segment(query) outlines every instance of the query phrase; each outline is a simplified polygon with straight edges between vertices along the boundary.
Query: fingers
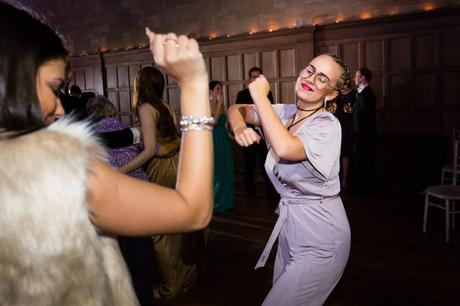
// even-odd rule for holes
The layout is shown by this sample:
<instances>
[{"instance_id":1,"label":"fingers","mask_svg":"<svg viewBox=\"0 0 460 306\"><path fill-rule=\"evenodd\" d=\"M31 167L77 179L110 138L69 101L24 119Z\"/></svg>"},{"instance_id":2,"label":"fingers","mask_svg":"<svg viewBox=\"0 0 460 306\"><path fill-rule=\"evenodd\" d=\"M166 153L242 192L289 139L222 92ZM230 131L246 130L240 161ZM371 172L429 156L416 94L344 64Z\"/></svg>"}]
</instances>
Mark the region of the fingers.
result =
<instances>
[{"instance_id":1,"label":"fingers","mask_svg":"<svg viewBox=\"0 0 460 306\"><path fill-rule=\"evenodd\" d=\"M235 141L241 146L247 147L255 143L259 143L261 139L260 135L255 132L252 128L247 128L240 132L235 135Z\"/></svg>"},{"instance_id":2,"label":"fingers","mask_svg":"<svg viewBox=\"0 0 460 306\"><path fill-rule=\"evenodd\" d=\"M164 44L165 48L165 58L167 62L174 62L177 56L177 54L179 47L178 40L176 34L172 33L168 33L165 37Z\"/></svg>"}]
</instances>

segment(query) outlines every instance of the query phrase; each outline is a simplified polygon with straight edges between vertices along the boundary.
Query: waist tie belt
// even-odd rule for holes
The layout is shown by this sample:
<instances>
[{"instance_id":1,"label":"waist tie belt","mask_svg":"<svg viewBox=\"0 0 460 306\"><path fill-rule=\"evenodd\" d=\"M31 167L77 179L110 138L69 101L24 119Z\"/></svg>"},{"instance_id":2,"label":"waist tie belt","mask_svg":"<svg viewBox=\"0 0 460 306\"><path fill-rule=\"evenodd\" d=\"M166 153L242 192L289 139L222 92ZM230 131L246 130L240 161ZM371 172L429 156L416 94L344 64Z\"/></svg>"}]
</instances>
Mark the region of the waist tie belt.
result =
<instances>
[{"instance_id":1,"label":"waist tie belt","mask_svg":"<svg viewBox=\"0 0 460 306\"><path fill-rule=\"evenodd\" d=\"M339 195L331 197L325 198L317 197L319 198L281 198L279 205L279 216L273 230L265 247L255 267L255 269L265 266L267 260L270 254L272 248L281 231L282 228L287 218L287 214L288 206L293 205L297 205L306 204L306 202L316 201L314 202L320 201L334 199Z\"/></svg>"}]
</instances>

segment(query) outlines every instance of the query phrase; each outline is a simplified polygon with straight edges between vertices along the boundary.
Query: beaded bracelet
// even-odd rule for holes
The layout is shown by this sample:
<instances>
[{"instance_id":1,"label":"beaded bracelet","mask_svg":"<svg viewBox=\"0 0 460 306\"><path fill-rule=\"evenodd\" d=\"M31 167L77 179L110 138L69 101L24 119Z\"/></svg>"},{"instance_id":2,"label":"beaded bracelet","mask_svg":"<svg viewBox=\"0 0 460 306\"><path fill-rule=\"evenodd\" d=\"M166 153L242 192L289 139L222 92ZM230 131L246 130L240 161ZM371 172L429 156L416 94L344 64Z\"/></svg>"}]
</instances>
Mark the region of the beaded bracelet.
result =
<instances>
[{"instance_id":1,"label":"beaded bracelet","mask_svg":"<svg viewBox=\"0 0 460 306\"><path fill-rule=\"evenodd\" d=\"M207 130L212 130L215 123L213 117L207 116L199 116L191 115L189 116L182 116L180 122L180 129L183 133L184 132L192 130L196 131Z\"/></svg>"}]
</instances>

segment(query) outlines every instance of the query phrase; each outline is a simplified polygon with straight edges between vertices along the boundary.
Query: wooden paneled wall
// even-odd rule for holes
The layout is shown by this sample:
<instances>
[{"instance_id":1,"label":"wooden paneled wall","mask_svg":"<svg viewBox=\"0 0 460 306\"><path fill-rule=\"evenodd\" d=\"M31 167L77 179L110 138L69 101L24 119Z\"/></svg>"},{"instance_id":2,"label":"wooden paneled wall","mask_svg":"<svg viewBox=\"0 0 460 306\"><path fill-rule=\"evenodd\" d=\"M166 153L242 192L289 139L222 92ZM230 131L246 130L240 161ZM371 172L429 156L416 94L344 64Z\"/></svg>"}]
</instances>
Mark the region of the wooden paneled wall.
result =
<instances>
[{"instance_id":1,"label":"wooden paneled wall","mask_svg":"<svg viewBox=\"0 0 460 306\"><path fill-rule=\"evenodd\" d=\"M343 57L353 72L360 67L368 67L373 73L372 86L377 97L378 119L381 132L386 135L417 134L439 134L450 135L452 128L460 128L460 100L457 91L460 81L460 57L457 53L460 49L460 15L456 9L437 16L431 16L420 14L408 17L386 18L366 23L362 22L351 23L344 27L337 25L320 27L315 34L315 54L333 52Z\"/></svg>"},{"instance_id":2,"label":"wooden paneled wall","mask_svg":"<svg viewBox=\"0 0 460 306\"><path fill-rule=\"evenodd\" d=\"M448 135L452 128L460 128L460 101L456 90L460 80L460 21L460 10L453 9L430 14L418 14L308 28L281 31L251 36L239 37L199 42L211 78L224 82L224 99L228 104L235 103L237 92L247 86L248 70L254 66L260 66L269 80L275 101L279 103L294 103L294 83L299 70L316 54L332 52L343 57L353 73L357 68L366 66L374 73L372 84L377 97L379 127L382 134L439 134ZM85 90L107 95L116 105L124 122L132 122L130 105L134 75L141 67L153 64L149 49L136 50L81 57L71 59L74 76L73 82ZM165 97L179 113L180 91L174 79L166 76Z\"/></svg>"},{"instance_id":3,"label":"wooden paneled wall","mask_svg":"<svg viewBox=\"0 0 460 306\"><path fill-rule=\"evenodd\" d=\"M460 127L460 99L457 91L460 81L460 9L452 9L436 12L393 17L282 31L207 41L199 41L211 79L222 81L224 85L224 96L227 104L234 104L238 91L248 86L248 69L254 66L260 66L269 80L275 101L279 103L294 103L294 85L298 72L314 55L332 52L343 57L353 74L359 67L366 66L375 74L371 83L378 100L378 124L382 137L377 148L379 164L377 170L380 182L397 186L420 186L437 177L437 172L444 161L442 141L448 140L452 129ZM152 56L147 48L71 59L74 75L73 81L83 89L106 95L116 104L122 120L132 124L131 98L134 76L141 67L152 64ZM178 114L180 105L180 91L175 80L166 75L165 99L170 102ZM234 147L236 171L243 169L241 149ZM419 179L414 181L414 172Z\"/></svg>"}]
</instances>

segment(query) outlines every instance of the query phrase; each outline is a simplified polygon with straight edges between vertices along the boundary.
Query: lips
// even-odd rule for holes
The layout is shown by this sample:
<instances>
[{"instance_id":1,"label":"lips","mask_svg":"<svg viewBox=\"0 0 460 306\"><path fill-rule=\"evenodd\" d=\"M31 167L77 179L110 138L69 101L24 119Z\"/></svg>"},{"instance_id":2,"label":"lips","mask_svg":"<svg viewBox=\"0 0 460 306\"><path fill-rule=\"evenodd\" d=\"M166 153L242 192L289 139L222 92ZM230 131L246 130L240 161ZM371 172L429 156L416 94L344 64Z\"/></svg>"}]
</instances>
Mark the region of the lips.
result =
<instances>
[{"instance_id":1,"label":"lips","mask_svg":"<svg viewBox=\"0 0 460 306\"><path fill-rule=\"evenodd\" d=\"M306 91L313 91L313 89L306 83L302 82L301 85L302 89Z\"/></svg>"}]
</instances>

